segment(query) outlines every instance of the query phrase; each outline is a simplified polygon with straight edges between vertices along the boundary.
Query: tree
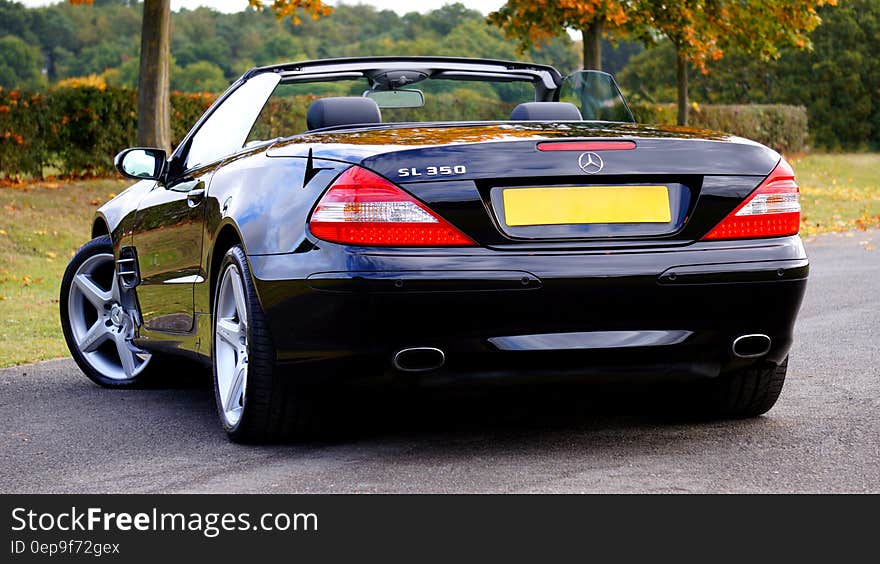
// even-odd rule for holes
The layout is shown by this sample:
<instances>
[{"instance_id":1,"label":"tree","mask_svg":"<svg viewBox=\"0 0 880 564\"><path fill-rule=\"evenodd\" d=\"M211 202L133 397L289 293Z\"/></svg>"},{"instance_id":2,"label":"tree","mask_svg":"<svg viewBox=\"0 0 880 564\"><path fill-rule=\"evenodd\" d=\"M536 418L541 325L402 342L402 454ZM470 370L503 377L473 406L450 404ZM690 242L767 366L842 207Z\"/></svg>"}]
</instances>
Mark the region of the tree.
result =
<instances>
[{"instance_id":1,"label":"tree","mask_svg":"<svg viewBox=\"0 0 880 564\"><path fill-rule=\"evenodd\" d=\"M651 31L642 35L644 41L650 44L656 37L666 37L674 47L676 54L676 76L678 111L678 125L688 125L688 62L704 69L708 59L718 60L723 53L719 45L719 37L731 31L728 27L731 23L724 0L682 0L672 3L659 0L643 0L643 10L640 15Z\"/></svg>"},{"instance_id":2,"label":"tree","mask_svg":"<svg viewBox=\"0 0 880 564\"><path fill-rule=\"evenodd\" d=\"M812 146L833 150L877 150L880 146L880 63L876 55L880 48L880 4L874 0L849 0L837 7L827 6L817 9L823 23L809 35L813 49L801 49L796 46L780 47L780 58L767 61L736 48L725 48L724 58L710 63L711 73L693 73L690 82L690 95L701 104L789 104L807 106ZM670 42L663 40L655 47L634 57L619 77L620 82L634 100L641 98L651 103L670 102L676 99L674 73L676 54Z\"/></svg>"},{"instance_id":3,"label":"tree","mask_svg":"<svg viewBox=\"0 0 880 564\"><path fill-rule=\"evenodd\" d=\"M518 54L516 43L506 38L500 28L485 24L485 15L475 10L459 10L451 3L440 9L423 13L414 12L404 15L366 5L343 4L335 7L332 17L315 19L304 17L298 26L289 18L279 20L269 8L260 13L250 9L232 13L223 13L206 7L176 11L172 0L171 74L172 90L176 89L175 76L182 69L195 62L208 61L223 69L225 86L250 68L280 62L346 56L424 54L520 59L553 65L563 71L580 67L580 37L575 42L567 32L533 50ZM16 3L27 17L22 25L10 33L41 49L44 69L54 60L55 72L48 75L50 85L62 79L94 74L103 76L107 85L137 87L143 3L135 0L125 6L125 0L102 0L110 3L100 9L62 4L30 9ZM627 46L611 49L606 39L603 45L603 67L620 69L626 57L613 61ZM0 29L16 18L4 19L4 0L0 0Z\"/></svg>"},{"instance_id":4,"label":"tree","mask_svg":"<svg viewBox=\"0 0 880 564\"><path fill-rule=\"evenodd\" d=\"M633 31L632 26L639 21L631 17L633 6L638 2L626 0L509 0L497 11L489 14L487 21L502 28L508 37L519 41L521 49L531 48L559 34L569 28L580 30L583 35L583 68L601 70L601 40L604 33L614 36L624 36Z\"/></svg>"},{"instance_id":5,"label":"tree","mask_svg":"<svg viewBox=\"0 0 880 564\"><path fill-rule=\"evenodd\" d=\"M688 116L688 67L693 66L707 73L707 62L722 58L725 48L737 47L749 54L765 60L778 57L781 47L791 46L803 49L811 47L808 34L822 22L815 9L825 5L837 5L837 0L682 0L673 1L665 0L509 0L498 11L490 14L488 20L502 28L509 37L517 39L522 47L530 47L569 28L581 29L584 36L584 68L601 69L601 37L603 32L615 37L635 37L650 45L665 37L674 45L677 54L676 73L679 124L686 125Z\"/></svg>"},{"instance_id":6,"label":"tree","mask_svg":"<svg viewBox=\"0 0 880 564\"><path fill-rule=\"evenodd\" d=\"M688 125L688 67L693 66L704 73L708 72L707 63L723 58L725 48L737 48L746 53L764 60L778 57L781 47L790 46L805 49L810 47L809 33L821 23L815 7L837 4L837 0L752 0L746 3L739 0L679 0L673 3L666 0L640 0L639 20L642 40L652 44L659 37L666 37L675 46L678 119L679 125Z\"/></svg>"},{"instance_id":7,"label":"tree","mask_svg":"<svg viewBox=\"0 0 880 564\"><path fill-rule=\"evenodd\" d=\"M181 68L175 65L172 69L171 78L173 89L189 92L222 92L228 84L222 69L217 65L207 60L203 60L188 64Z\"/></svg>"},{"instance_id":8,"label":"tree","mask_svg":"<svg viewBox=\"0 0 880 564\"><path fill-rule=\"evenodd\" d=\"M145 0L143 11L138 88L137 144L144 146L157 147L170 151L171 147L170 102L170 34L170 0Z\"/></svg>"},{"instance_id":9,"label":"tree","mask_svg":"<svg viewBox=\"0 0 880 564\"><path fill-rule=\"evenodd\" d=\"M44 85L45 80L41 72L41 56L38 48L29 45L17 36L9 35L0 37L0 87L11 88L37 88Z\"/></svg>"},{"instance_id":10,"label":"tree","mask_svg":"<svg viewBox=\"0 0 880 564\"><path fill-rule=\"evenodd\" d=\"M170 46L170 0L144 0L141 40L140 63L138 86L138 118L137 141L140 145L158 147L171 151L170 104L170 65L171 61ZM262 10L267 3L279 19L290 17L294 24L299 24L298 10L302 10L316 19L330 14L332 9L319 0L247 0L249 5L256 10ZM72 4L93 4L95 0L68 0Z\"/></svg>"}]
</instances>

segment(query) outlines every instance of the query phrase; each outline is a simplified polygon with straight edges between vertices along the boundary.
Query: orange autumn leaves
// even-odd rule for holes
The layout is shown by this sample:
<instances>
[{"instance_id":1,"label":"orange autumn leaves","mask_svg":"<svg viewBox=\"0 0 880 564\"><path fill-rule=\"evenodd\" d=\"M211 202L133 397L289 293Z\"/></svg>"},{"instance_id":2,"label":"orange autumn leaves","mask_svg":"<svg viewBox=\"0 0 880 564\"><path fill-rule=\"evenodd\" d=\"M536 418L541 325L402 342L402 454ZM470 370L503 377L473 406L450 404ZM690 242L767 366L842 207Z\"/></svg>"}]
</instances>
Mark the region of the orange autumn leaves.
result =
<instances>
[{"instance_id":1,"label":"orange autumn leaves","mask_svg":"<svg viewBox=\"0 0 880 564\"><path fill-rule=\"evenodd\" d=\"M297 15L297 11L301 9L305 12L311 15L312 19L317 19L322 16L329 16L333 11L332 7L326 5L320 0L247 0L248 5L259 11L267 7L276 13L279 19L287 17L291 17L295 24L300 24L300 19ZM93 0L68 0L70 4L76 5L93 4Z\"/></svg>"},{"instance_id":2,"label":"orange autumn leaves","mask_svg":"<svg viewBox=\"0 0 880 564\"><path fill-rule=\"evenodd\" d=\"M5 94L2 87L0 87L0 118L4 117L12 111L15 107L19 106L21 95L18 90L12 90ZM0 142L8 142L19 146L24 144L24 137L19 133L8 129L0 130ZM21 100L21 106L28 109L29 105L27 100Z\"/></svg>"},{"instance_id":3,"label":"orange autumn leaves","mask_svg":"<svg viewBox=\"0 0 880 564\"><path fill-rule=\"evenodd\" d=\"M497 11L489 14L488 21L502 28L508 37L518 40L523 48L529 48L542 43L568 28L584 30L598 23L612 37L627 35L627 29L634 21L630 3L617 0L509 0Z\"/></svg>"},{"instance_id":4,"label":"orange autumn leaves","mask_svg":"<svg viewBox=\"0 0 880 564\"><path fill-rule=\"evenodd\" d=\"M781 47L810 48L810 42L808 34L822 22L815 9L825 5L836 5L838 0L718 0L557 0L509 0L499 10L489 15L489 22L501 27L508 37L518 40L524 49L539 44L569 28L584 30L597 23L611 39L627 38L653 43L662 37L669 38L680 54L698 69L705 71L708 62L721 58L725 50L734 47L763 58L777 57Z\"/></svg>"},{"instance_id":5,"label":"orange autumn leaves","mask_svg":"<svg viewBox=\"0 0 880 564\"><path fill-rule=\"evenodd\" d=\"M332 12L332 7L326 5L320 0L270 0L248 0L248 4L252 7L258 10L262 10L267 5L273 11L279 19L287 17L291 17L294 24L299 24L300 20L296 12L301 9L312 16L313 19L317 19L322 16L329 16Z\"/></svg>"}]
</instances>

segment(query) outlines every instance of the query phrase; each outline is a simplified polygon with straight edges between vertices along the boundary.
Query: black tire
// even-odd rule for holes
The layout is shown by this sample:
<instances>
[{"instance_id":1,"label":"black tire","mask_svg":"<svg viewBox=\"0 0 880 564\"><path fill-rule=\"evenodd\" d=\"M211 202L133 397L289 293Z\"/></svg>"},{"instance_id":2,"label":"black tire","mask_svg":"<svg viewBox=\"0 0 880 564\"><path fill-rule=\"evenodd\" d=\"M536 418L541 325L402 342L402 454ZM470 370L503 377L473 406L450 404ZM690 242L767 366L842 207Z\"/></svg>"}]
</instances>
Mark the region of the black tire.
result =
<instances>
[{"instance_id":1,"label":"black tire","mask_svg":"<svg viewBox=\"0 0 880 564\"><path fill-rule=\"evenodd\" d=\"M81 247L75 254L68 265L63 276L60 291L60 320L66 343L73 358L83 373L91 380L102 387L111 388L142 388L156 383L156 378L159 374L166 375L169 364L158 355L152 354L148 363L139 374L127 379L116 379L108 377L93 366L87 359L76 343L71 325L69 305L70 292L74 277L79 269L87 260L98 255L107 254L113 255L113 246L109 236L105 235L91 240ZM114 277L114 265L110 265L109 273L102 273L103 277Z\"/></svg>"},{"instance_id":2,"label":"black tire","mask_svg":"<svg viewBox=\"0 0 880 564\"><path fill-rule=\"evenodd\" d=\"M788 357L779 365L772 364L751 368L728 374L722 375L718 381L713 383L710 405L714 415L732 418L748 418L760 416L769 411L776 403L781 393L786 377L788 361Z\"/></svg>"},{"instance_id":3,"label":"black tire","mask_svg":"<svg viewBox=\"0 0 880 564\"><path fill-rule=\"evenodd\" d=\"M246 257L241 245L235 245L227 251L223 258L218 272L213 300L212 358L217 359L216 325L221 282L227 269L234 265L237 269L244 289L247 312L247 378L240 417L235 424L230 424L224 416L218 381L218 361L213 361L213 377L215 397L219 417L228 436L232 441L240 443L259 443L272 442L304 435L311 421L309 405L303 400L304 390L294 384L290 375L279 374L275 362L275 350L262 307L256 293Z\"/></svg>"}]
</instances>

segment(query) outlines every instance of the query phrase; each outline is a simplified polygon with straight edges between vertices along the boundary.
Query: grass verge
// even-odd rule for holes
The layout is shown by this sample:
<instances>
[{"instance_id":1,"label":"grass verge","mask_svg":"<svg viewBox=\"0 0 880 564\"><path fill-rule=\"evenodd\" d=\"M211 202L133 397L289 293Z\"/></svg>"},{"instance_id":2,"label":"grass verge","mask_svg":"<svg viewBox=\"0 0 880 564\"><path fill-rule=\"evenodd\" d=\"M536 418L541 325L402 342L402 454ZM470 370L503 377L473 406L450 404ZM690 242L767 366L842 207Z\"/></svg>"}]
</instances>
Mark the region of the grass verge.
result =
<instances>
[{"instance_id":1,"label":"grass verge","mask_svg":"<svg viewBox=\"0 0 880 564\"><path fill-rule=\"evenodd\" d=\"M880 181L876 175L880 167L880 154L869 153L865 154L817 154L791 160L801 192L802 215L801 234L807 239L819 233L861 230L880 227Z\"/></svg>"},{"instance_id":2,"label":"grass verge","mask_svg":"<svg viewBox=\"0 0 880 564\"><path fill-rule=\"evenodd\" d=\"M60 279L73 252L89 238L92 214L98 206L129 184L120 180L105 179L76 182L52 182L0 188L0 334L0 367L63 356L68 353L60 329L58 302Z\"/></svg>"}]
</instances>

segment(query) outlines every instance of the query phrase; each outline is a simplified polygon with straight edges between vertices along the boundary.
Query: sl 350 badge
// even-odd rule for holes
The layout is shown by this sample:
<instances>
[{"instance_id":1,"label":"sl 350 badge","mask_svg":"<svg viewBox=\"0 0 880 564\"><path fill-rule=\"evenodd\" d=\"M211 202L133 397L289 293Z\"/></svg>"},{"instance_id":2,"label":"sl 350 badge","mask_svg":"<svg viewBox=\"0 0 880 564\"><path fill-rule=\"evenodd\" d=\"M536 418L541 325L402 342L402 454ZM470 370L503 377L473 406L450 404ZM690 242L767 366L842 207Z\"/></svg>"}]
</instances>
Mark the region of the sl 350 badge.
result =
<instances>
[{"instance_id":1,"label":"sl 350 badge","mask_svg":"<svg viewBox=\"0 0 880 564\"><path fill-rule=\"evenodd\" d=\"M399 177L419 177L424 176L428 177L435 176L445 176L465 174L467 170L465 165L455 165L453 166L431 166L420 168L416 167L410 168L401 168L397 171Z\"/></svg>"}]
</instances>

